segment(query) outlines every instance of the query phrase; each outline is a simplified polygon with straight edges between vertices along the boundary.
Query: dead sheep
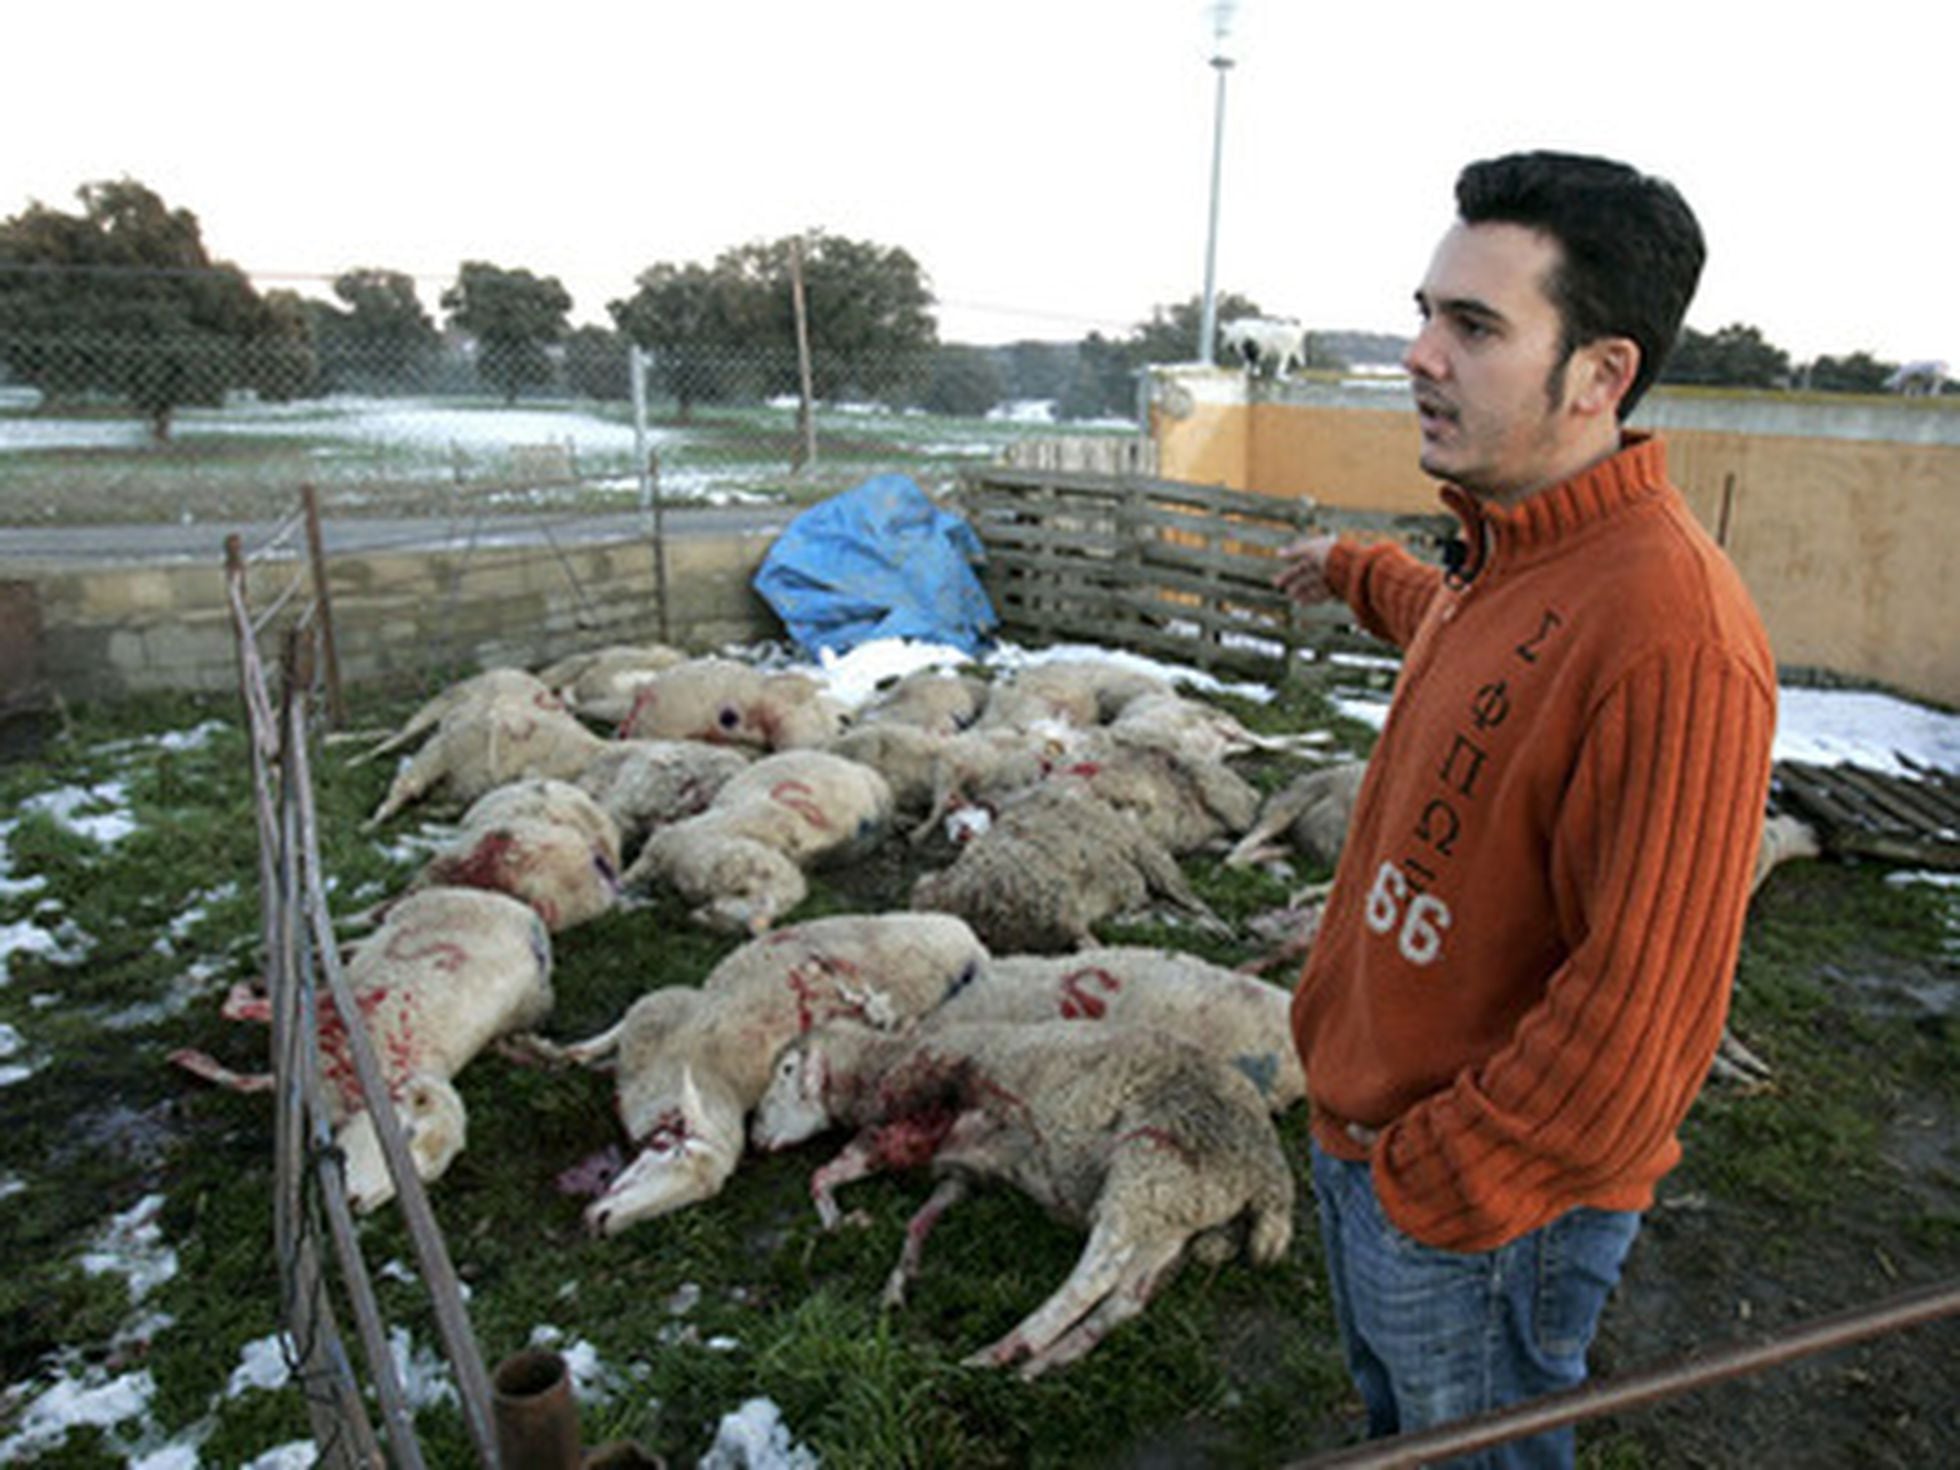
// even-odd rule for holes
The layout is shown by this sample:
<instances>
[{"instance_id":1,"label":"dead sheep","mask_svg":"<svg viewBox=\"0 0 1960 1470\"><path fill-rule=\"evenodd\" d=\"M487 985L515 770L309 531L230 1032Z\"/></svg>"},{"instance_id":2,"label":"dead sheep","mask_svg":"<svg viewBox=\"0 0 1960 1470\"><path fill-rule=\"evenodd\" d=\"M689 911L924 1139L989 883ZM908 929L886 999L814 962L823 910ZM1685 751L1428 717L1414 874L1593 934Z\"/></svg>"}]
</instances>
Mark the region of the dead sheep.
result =
<instances>
[{"instance_id":1,"label":"dead sheep","mask_svg":"<svg viewBox=\"0 0 1960 1470\"><path fill-rule=\"evenodd\" d=\"M1244 867L1284 855L1289 848L1314 864L1331 868L1339 857L1366 770L1366 761L1348 761L1305 773L1268 798L1256 818L1224 860L1227 867Z\"/></svg>"},{"instance_id":2,"label":"dead sheep","mask_svg":"<svg viewBox=\"0 0 1960 1470\"><path fill-rule=\"evenodd\" d=\"M878 770L892 790L895 810L913 819L912 840L922 840L951 809L968 804L994 808L1052 773L1062 761L1086 757L1095 746L1093 733L1049 722L1027 729L1005 725L942 735L902 723L890 722L849 729L830 744L829 750Z\"/></svg>"},{"instance_id":3,"label":"dead sheep","mask_svg":"<svg viewBox=\"0 0 1960 1470\"><path fill-rule=\"evenodd\" d=\"M654 676L688 660L685 652L661 643L645 645L612 645L562 658L538 671L538 677L564 700L567 707L586 717L613 726L626 719L641 687Z\"/></svg>"},{"instance_id":4,"label":"dead sheep","mask_svg":"<svg viewBox=\"0 0 1960 1470\"><path fill-rule=\"evenodd\" d=\"M531 908L504 894L465 888L432 888L407 896L391 907L381 926L356 947L344 974L374 1045L389 1097L395 1104L418 1178L433 1182L466 1146L466 1114L452 1079L493 1040L541 1025L553 1005L551 943L543 923ZM395 1188L360 1088L344 1025L337 1010L322 999L319 1037L325 1089L350 1200L358 1210L372 1210L394 1196ZM178 1051L170 1059L206 1079L248 1090L270 1090L272 1077L234 1074L200 1052ZM270 1001L235 991L224 1009L230 1019L270 1020Z\"/></svg>"},{"instance_id":5,"label":"dead sheep","mask_svg":"<svg viewBox=\"0 0 1960 1470\"><path fill-rule=\"evenodd\" d=\"M920 1015L970 980L988 956L968 925L938 914L835 915L789 926L742 945L717 964L698 988L672 985L643 995L608 1032L564 1048L533 1042L544 1054L589 1066L613 1063L618 1116L635 1156L585 1213L586 1224L599 1234L616 1234L637 1222L714 1196L733 1172L743 1150L745 1116L763 1096L776 1055L794 1036L847 1015L890 1026Z\"/></svg>"},{"instance_id":6,"label":"dead sheep","mask_svg":"<svg viewBox=\"0 0 1960 1470\"><path fill-rule=\"evenodd\" d=\"M889 786L875 770L825 750L797 750L764 757L729 779L706 810L653 832L621 881L635 892L663 882L695 906L695 921L725 932L758 934L807 896L803 868L827 860L843 860L875 845L889 829L893 808Z\"/></svg>"},{"instance_id":7,"label":"dead sheep","mask_svg":"<svg viewBox=\"0 0 1960 1470\"><path fill-rule=\"evenodd\" d=\"M617 733L623 738L696 740L776 751L822 746L843 729L844 708L814 678L792 671L768 673L736 660L705 656L661 671L644 682Z\"/></svg>"},{"instance_id":8,"label":"dead sheep","mask_svg":"<svg viewBox=\"0 0 1960 1470\"><path fill-rule=\"evenodd\" d=\"M922 1028L971 1022L1078 1021L1086 1026L1143 1025L1176 1033L1237 1068L1253 1083L1271 1111L1279 1113L1305 1098L1305 1082L1290 1028L1291 993L1278 986L1178 951L1144 946L1113 946L1083 950L1068 956L991 956L974 980L920 1020Z\"/></svg>"},{"instance_id":9,"label":"dead sheep","mask_svg":"<svg viewBox=\"0 0 1960 1470\"><path fill-rule=\"evenodd\" d=\"M1282 1258L1293 1232L1294 1182L1276 1132L1254 1084L1232 1066L1169 1032L1143 1027L1086 1028L1067 1021L1029 1024L952 1024L895 1035L839 1022L798 1037L781 1055L756 1113L751 1137L759 1148L786 1148L841 1120L857 1131L841 1155L811 1176L812 1197L827 1229L842 1220L833 1194L843 1184L890 1169L929 1165L940 1182L908 1224L900 1260L887 1281L886 1302L896 1306L919 1269L925 1240L940 1219L977 1181L1000 1180L1021 1190L1061 1221L1087 1229L1089 1240L1062 1287L1006 1334L965 1360L972 1366L1019 1366L1024 1379L1081 1357L1117 1325L1141 1312L1189 1253L1216 1264L1241 1248L1257 1264Z\"/></svg>"},{"instance_id":10,"label":"dead sheep","mask_svg":"<svg viewBox=\"0 0 1960 1470\"><path fill-rule=\"evenodd\" d=\"M891 686L879 689L858 711L853 721L858 727L897 723L941 735L953 735L975 723L986 704L992 688L985 679L941 669L921 669L897 679Z\"/></svg>"},{"instance_id":11,"label":"dead sheep","mask_svg":"<svg viewBox=\"0 0 1960 1470\"><path fill-rule=\"evenodd\" d=\"M1331 738L1319 731L1283 736L1268 736L1255 733L1229 713L1203 701L1168 692L1143 695L1129 702L1109 723L1109 734L1126 743L1171 749L1189 759L1217 761L1257 751L1308 754Z\"/></svg>"},{"instance_id":12,"label":"dead sheep","mask_svg":"<svg viewBox=\"0 0 1960 1470\"><path fill-rule=\"evenodd\" d=\"M633 850L651 830L705 811L728 781L752 762L755 753L745 747L716 745L700 741L631 739L614 741L578 772L573 783L593 797L616 823L623 848Z\"/></svg>"},{"instance_id":13,"label":"dead sheep","mask_svg":"<svg viewBox=\"0 0 1960 1470\"><path fill-rule=\"evenodd\" d=\"M433 736L399 769L381 803L365 825L371 830L424 796L437 791L464 806L502 785L529 777L572 779L605 749L608 742L586 727L551 695L543 703L534 695L499 696L455 707L442 717Z\"/></svg>"},{"instance_id":14,"label":"dead sheep","mask_svg":"<svg viewBox=\"0 0 1960 1470\"><path fill-rule=\"evenodd\" d=\"M1147 833L1172 854L1192 853L1245 830L1259 812L1260 797L1256 788L1218 759L1192 756L1174 748L1132 744L1112 738L1101 752L1059 769L1052 779L1079 781L1102 800L1134 817Z\"/></svg>"},{"instance_id":15,"label":"dead sheep","mask_svg":"<svg viewBox=\"0 0 1960 1470\"><path fill-rule=\"evenodd\" d=\"M616 823L586 792L567 782L540 778L512 783L484 795L465 812L456 836L430 859L409 886L411 891L440 886L460 886L503 892L532 906L553 934L590 920L613 908L619 892L620 846Z\"/></svg>"},{"instance_id":16,"label":"dead sheep","mask_svg":"<svg viewBox=\"0 0 1960 1470\"><path fill-rule=\"evenodd\" d=\"M1751 896L1758 891L1774 869L1784 862L1800 858L1822 856L1823 849L1818 831L1801 818L1786 814L1772 814L1766 820L1750 887Z\"/></svg>"},{"instance_id":17,"label":"dead sheep","mask_svg":"<svg viewBox=\"0 0 1960 1470\"><path fill-rule=\"evenodd\" d=\"M1104 660L1062 658L1023 667L1002 683L996 683L977 723L982 726L1010 725L1026 728L1051 719L1078 727L1110 723L1133 701L1144 696L1173 693L1171 686L1163 677Z\"/></svg>"},{"instance_id":18,"label":"dead sheep","mask_svg":"<svg viewBox=\"0 0 1960 1470\"><path fill-rule=\"evenodd\" d=\"M349 762L358 765L409 744L453 714L476 707L530 698L542 708L563 709L563 703L548 684L535 675L518 668L497 668L484 671L450 685L426 701L395 731Z\"/></svg>"},{"instance_id":19,"label":"dead sheep","mask_svg":"<svg viewBox=\"0 0 1960 1470\"><path fill-rule=\"evenodd\" d=\"M1003 806L991 827L970 841L950 868L921 876L911 892L911 908L954 913L967 920L995 953L1036 952L1083 948L1095 944L1094 925L1110 917L1141 910L1155 894L1216 931L1225 927L1190 887L1173 856L1132 817L1078 786L1049 783L1037 786Z\"/></svg>"}]
</instances>

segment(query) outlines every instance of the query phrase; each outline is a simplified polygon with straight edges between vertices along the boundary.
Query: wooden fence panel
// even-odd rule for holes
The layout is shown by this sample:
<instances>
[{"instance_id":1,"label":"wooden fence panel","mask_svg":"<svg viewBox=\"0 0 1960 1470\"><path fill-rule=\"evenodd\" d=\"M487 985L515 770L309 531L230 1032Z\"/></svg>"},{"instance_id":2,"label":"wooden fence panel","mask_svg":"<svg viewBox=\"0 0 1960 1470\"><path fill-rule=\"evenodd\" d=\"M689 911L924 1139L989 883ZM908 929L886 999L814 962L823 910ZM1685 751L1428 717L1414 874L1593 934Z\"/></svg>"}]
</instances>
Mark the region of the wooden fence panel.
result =
<instances>
[{"instance_id":1,"label":"wooden fence panel","mask_svg":"<svg viewBox=\"0 0 1960 1470\"><path fill-rule=\"evenodd\" d=\"M1302 610L1271 586L1281 547L1314 530L1362 530L1417 541L1437 529L1434 518L1328 511L1305 498L1286 499L1153 477L990 466L963 475L959 506L987 550L980 577L1006 632L1042 641L1111 641L1211 670L1282 679L1293 670L1297 650L1346 620L1345 609Z\"/></svg>"}]
</instances>

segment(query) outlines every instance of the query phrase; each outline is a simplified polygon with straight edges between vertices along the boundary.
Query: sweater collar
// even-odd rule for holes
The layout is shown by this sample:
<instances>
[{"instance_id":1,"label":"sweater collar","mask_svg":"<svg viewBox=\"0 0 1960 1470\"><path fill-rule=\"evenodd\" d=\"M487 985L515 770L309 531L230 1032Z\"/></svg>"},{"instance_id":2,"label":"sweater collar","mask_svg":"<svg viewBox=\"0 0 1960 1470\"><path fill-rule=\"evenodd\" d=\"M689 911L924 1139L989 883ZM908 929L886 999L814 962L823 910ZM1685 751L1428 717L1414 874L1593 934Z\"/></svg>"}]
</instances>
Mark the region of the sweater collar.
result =
<instances>
[{"instance_id":1,"label":"sweater collar","mask_svg":"<svg viewBox=\"0 0 1960 1470\"><path fill-rule=\"evenodd\" d=\"M1462 523L1469 553L1460 574L1467 582L1492 561L1508 562L1556 544L1624 510L1659 495L1667 483L1663 441L1646 432L1628 430L1618 451L1568 480L1539 491L1516 505L1489 504L1454 484L1443 485L1440 496Z\"/></svg>"}]
</instances>

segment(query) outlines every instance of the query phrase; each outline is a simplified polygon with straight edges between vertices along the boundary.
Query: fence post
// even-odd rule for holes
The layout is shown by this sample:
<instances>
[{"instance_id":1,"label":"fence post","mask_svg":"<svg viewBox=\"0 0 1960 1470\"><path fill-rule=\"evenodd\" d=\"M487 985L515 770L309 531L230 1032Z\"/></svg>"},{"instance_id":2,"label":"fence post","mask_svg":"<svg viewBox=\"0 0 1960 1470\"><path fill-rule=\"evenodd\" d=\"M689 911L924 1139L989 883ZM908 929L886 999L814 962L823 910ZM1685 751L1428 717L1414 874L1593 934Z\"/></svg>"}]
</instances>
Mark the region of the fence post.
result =
<instances>
[{"instance_id":1,"label":"fence post","mask_svg":"<svg viewBox=\"0 0 1960 1470\"><path fill-rule=\"evenodd\" d=\"M817 452L813 405L813 380L802 264L802 243L800 237L793 237L790 243L790 256L792 301L797 341L800 387L799 414L800 440L797 460L792 470L799 473L815 466Z\"/></svg>"},{"instance_id":2,"label":"fence post","mask_svg":"<svg viewBox=\"0 0 1960 1470\"><path fill-rule=\"evenodd\" d=\"M327 568L315 486L310 481L302 483L300 490L313 583L314 600L318 610L325 681L328 728L340 728L346 721L338 659Z\"/></svg>"}]
</instances>

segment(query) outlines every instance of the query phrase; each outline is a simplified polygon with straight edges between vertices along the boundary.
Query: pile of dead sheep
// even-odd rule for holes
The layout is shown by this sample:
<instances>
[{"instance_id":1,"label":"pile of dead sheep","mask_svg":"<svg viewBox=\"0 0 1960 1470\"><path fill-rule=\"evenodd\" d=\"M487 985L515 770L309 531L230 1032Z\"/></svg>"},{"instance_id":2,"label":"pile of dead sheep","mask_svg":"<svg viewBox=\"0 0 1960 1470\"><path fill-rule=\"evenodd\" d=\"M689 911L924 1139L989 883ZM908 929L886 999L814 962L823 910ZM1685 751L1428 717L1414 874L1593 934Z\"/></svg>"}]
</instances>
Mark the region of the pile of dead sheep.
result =
<instances>
[{"instance_id":1,"label":"pile of dead sheep","mask_svg":"<svg viewBox=\"0 0 1960 1470\"><path fill-rule=\"evenodd\" d=\"M1179 859L1208 848L1235 866L1287 855L1328 866L1339 851L1366 767L1327 756L1312 736L1274 742L1154 674L1102 659L1053 659L998 678L935 668L906 676L849 710L809 674L637 646L607 649L538 670L494 669L449 687L356 761L414 747L367 824L379 828L422 801L460 813L404 891L369 911L347 967L422 1178L434 1181L464 1148L467 1118L452 1079L492 1042L528 1060L609 1071L625 1148L592 1183L585 1223L601 1236L715 1197L749 1151L782 1148L838 1126L853 1136L810 1186L824 1226L840 1224L839 1187L882 1170L928 1167L939 1182L910 1224L885 1297L901 1301L933 1225L976 1182L1003 1181L1088 1233L1079 1264L1050 1298L972 1360L1036 1373L1078 1357L1143 1306L1188 1256L1272 1262L1287 1250L1297 1202L1272 1117L1305 1096L1282 985L1169 949L1101 944L1098 925L1152 909L1206 931L1225 927L1187 881ZM554 978L552 935L665 889L681 897L691 920L735 941L701 983L653 987L599 1034L573 1042L547 1036ZM886 843L948 850L956 856L915 879L905 909L796 920L813 868L857 860ZM320 1043L352 1199L371 1210L393 1195L340 1031L324 1026ZM1264 800L1230 761L1276 743L1302 761L1299 777ZM1311 904L1290 911L1281 977L1289 980L1313 927ZM188 1051L176 1059L213 1082L266 1086ZM1763 864L1814 848L1773 824ZM239 989L226 1014L264 1019L266 1000Z\"/></svg>"},{"instance_id":2,"label":"pile of dead sheep","mask_svg":"<svg viewBox=\"0 0 1960 1470\"><path fill-rule=\"evenodd\" d=\"M810 674L657 647L610 648L537 670L492 669L453 685L351 759L401 762L367 827L381 829L421 803L453 820L423 828L434 848L403 890L362 914L345 966L421 1178L435 1181L464 1148L468 1121L453 1078L491 1044L531 1061L609 1071L624 1140L621 1162L597 1180L585 1222L602 1236L716 1196L749 1149L779 1149L835 1126L853 1131L845 1151L811 1180L824 1226L847 1219L833 1199L842 1184L887 1169L929 1167L939 1183L910 1226L886 1298L899 1300L934 1222L978 1181L1006 1182L1088 1233L1079 1264L1048 1300L973 1360L1036 1373L1079 1356L1145 1304L1185 1258L1277 1260L1293 1234L1294 1184L1272 1117L1304 1098L1283 986L1170 949L1100 944L1105 921L1155 911L1213 932L1226 928L1187 881L1179 858L1206 848L1248 863L1289 842L1339 843L1331 811L1356 784L1309 739L1296 744L1319 800L1313 827L1299 785L1266 802L1228 760L1271 743L1157 675L1100 659L1054 659L999 677L932 668L896 680L850 710ZM552 1039L553 935L666 890L679 895L691 920L735 941L700 984L656 986L588 1040ZM813 869L859 859L887 842L955 856L914 881L907 908L795 920ZM341 1030L322 1026L321 1053L352 1199L371 1210L393 1196ZM263 1088L201 1053L180 1052L177 1062L217 1083ZM225 1003L228 1017L264 1019L267 1000L241 986Z\"/></svg>"}]
</instances>

